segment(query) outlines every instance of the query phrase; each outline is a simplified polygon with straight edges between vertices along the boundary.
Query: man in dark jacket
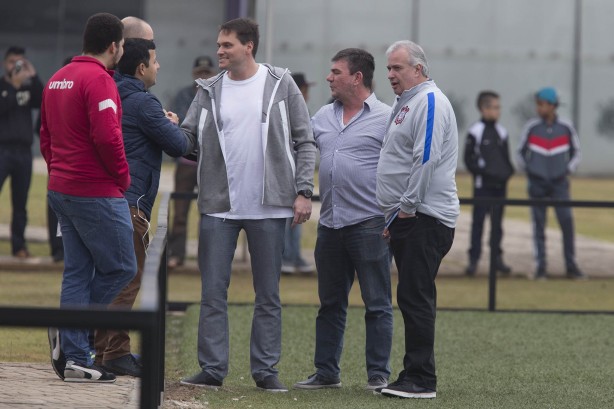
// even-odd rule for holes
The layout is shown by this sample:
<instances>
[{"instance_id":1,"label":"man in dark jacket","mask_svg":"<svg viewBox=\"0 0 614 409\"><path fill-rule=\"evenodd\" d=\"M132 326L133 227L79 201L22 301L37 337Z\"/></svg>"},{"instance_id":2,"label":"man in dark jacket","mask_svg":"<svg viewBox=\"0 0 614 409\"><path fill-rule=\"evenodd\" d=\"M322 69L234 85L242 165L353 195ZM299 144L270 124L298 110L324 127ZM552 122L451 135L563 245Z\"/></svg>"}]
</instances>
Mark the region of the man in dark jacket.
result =
<instances>
[{"instance_id":1,"label":"man in dark jacket","mask_svg":"<svg viewBox=\"0 0 614 409\"><path fill-rule=\"evenodd\" d=\"M32 155L31 148L33 141L33 132L32 109L40 108L43 89L43 85L37 75L34 67L25 57L25 48L12 46L6 51L4 59L4 76L0 78L0 192L7 177L11 177L11 199L12 203L11 240L12 253L15 257L24 258L29 256L25 240L25 230L27 222L27 211L26 207L32 172Z\"/></svg>"},{"instance_id":2,"label":"man in dark jacket","mask_svg":"<svg viewBox=\"0 0 614 409\"><path fill-rule=\"evenodd\" d=\"M473 175L473 198L505 198L507 181L511 177L513 170L509 155L507 130L497 122L500 115L500 100L499 95L492 91L484 91L479 94L477 101L477 106L481 114L481 120L475 123L469 128L464 151L464 161L467 168ZM475 275L482 248L482 236L485 217L490 213L491 230L490 235L490 247L496 258L495 269L508 275L512 269L503 263L501 244L503 233L502 226L503 206L497 205L493 206L476 204L473 208L473 213L471 235L471 246L469 250L469 264L465 273L470 276Z\"/></svg>"},{"instance_id":3,"label":"man in dark jacket","mask_svg":"<svg viewBox=\"0 0 614 409\"><path fill-rule=\"evenodd\" d=\"M572 123L559 117L556 112L559 102L556 90L551 87L545 87L535 94L537 118L531 120L525 125L518 153L519 164L526 170L528 181L528 191L530 199L547 199L570 200L568 175L575 171L580 161L580 149L578 135ZM563 236L563 250L565 261L567 278L586 279L586 275L576 265L575 254L573 215L570 207L555 206L555 211ZM546 280L546 255L545 242L546 206L532 206L532 212L534 241L537 268L533 278Z\"/></svg>"},{"instance_id":4,"label":"man in dark jacket","mask_svg":"<svg viewBox=\"0 0 614 409\"><path fill-rule=\"evenodd\" d=\"M131 212L134 231L133 238L137 261L137 276L120 292L111 305L132 308L140 287L147 248L149 244L149 233L151 213L158 190L163 151L173 157L179 157L192 150L192 144L178 126L178 118L176 114L164 111L159 100L147 90L155 84L159 64L156 59L155 45L152 40L130 38L125 41L124 54L118 65L119 73L115 77L123 106L122 129L125 149L131 177L131 184L125 194ZM116 374L123 375L140 376L141 370L140 364L130 352L130 339L127 331L109 330L96 330L96 360L101 362L105 368Z\"/></svg>"}]
</instances>

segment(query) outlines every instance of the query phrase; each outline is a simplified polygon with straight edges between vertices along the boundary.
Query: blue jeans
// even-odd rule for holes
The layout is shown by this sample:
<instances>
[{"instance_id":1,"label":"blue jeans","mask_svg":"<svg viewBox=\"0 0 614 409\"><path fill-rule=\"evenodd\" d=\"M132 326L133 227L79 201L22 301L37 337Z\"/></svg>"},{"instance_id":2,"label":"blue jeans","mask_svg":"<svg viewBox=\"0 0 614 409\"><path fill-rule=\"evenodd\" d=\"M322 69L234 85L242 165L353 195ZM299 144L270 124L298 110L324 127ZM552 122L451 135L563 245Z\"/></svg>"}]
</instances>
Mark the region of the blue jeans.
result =
<instances>
[{"instance_id":1,"label":"blue jeans","mask_svg":"<svg viewBox=\"0 0 614 409\"><path fill-rule=\"evenodd\" d=\"M296 266L306 263L302 260L301 251L301 243L302 225L298 224L291 228L292 218L288 218L286 224L285 229L284 248L282 261L286 264Z\"/></svg>"},{"instance_id":2,"label":"blue jeans","mask_svg":"<svg viewBox=\"0 0 614 409\"><path fill-rule=\"evenodd\" d=\"M234 220L201 215L198 257L202 280L201 306L198 333L198 361L202 370L216 379L222 381L228 373L229 352L229 331L227 307L227 291L230 283L231 267L240 231L245 230L250 254L255 298L250 345L250 364L252 376L257 382L269 375L276 375L278 371L275 367L279 361L281 353L281 304L279 296L279 285L286 219Z\"/></svg>"},{"instance_id":3,"label":"blue jeans","mask_svg":"<svg viewBox=\"0 0 614 409\"><path fill-rule=\"evenodd\" d=\"M125 198L99 198L70 196L53 191L48 191L48 201L57 216L61 227L65 258L60 303L60 308L96 305L108 305L116 296L135 276L137 269L133 240L133 229L128 204ZM82 329L62 328L61 333L61 348L67 359L88 367L94 363L90 355L91 347L88 339L89 329Z\"/></svg>"},{"instance_id":4,"label":"blue jeans","mask_svg":"<svg viewBox=\"0 0 614 409\"><path fill-rule=\"evenodd\" d=\"M366 363L368 378L378 374L388 379L390 372L389 361L392 342L393 324L391 293L389 247L382 237L385 224L383 217L376 217L351 226L338 229L334 229L319 225L315 251L315 258L318 275L318 291L321 304L316 321L316 348L314 362L318 374L326 378L338 378L340 373L339 364L342 352L349 294L356 272L360 285L362 298L365 305L366 345Z\"/></svg>"}]
</instances>

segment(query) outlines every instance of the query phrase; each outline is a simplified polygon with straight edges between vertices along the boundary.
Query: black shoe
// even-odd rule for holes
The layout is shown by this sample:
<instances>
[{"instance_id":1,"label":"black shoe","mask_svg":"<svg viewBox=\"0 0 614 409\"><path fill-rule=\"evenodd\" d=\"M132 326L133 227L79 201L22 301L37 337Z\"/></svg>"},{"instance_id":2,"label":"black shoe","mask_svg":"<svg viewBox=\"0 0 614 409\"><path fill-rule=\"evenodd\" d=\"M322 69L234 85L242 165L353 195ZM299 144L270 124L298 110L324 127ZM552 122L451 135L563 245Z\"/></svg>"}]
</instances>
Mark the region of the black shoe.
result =
<instances>
[{"instance_id":1,"label":"black shoe","mask_svg":"<svg viewBox=\"0 0 614 409\"><path fill-rule=\"evenodd\" d=\"M471 260L469 263L469 264L465 270L465 273L467 276L474 277L477 271L477 260Z\"/></svg>"},{"instance_id":2,"label":"black shoe","mask_svg":"<svg viewBox=\"0 0 614 409\"><path fill-rule=\"evenodd\" d=\"M65 357L63 353L60 348L60 343L59 332L58 328L54 328L50 327L48 330L48 335L52 368L59 377L64 381L64 371L66 366L66 362Z\"/></svg>"},{"instance_id":3,"label":"black shoe","mask_svg":"<svg viewBox=\"0 0 614 409\"><path fill-rule=\"evenodd\" d=\"M316 373L317 374L310 375L307 380L295 383L293 387L297 389L313 389L336 388L341 388L342 384L339 378L326 378Z\"/></svg>"},{"instance_id":4,"label":"black shoe","mask_svg":"<svg viewBox=\"0 0 614 409\"><path fill-rule=\"evenodd\" d=\"M184 385L188 385L202 387L207 389L218 390L218 388L222 386L222 381L218 380L207 373L203 371L197 374L187 378L181 380L180 383Z\"/></svg>"},{"instance_id":5,"label":"black shoe","mask_svg":"<svg viewBox=\"0 0 614 409\"><path fill-rule=\"evenodd\" d=\"M374 375L368 379L368 383L365 387L366 390L376 391L376 390L385 388L388 384L387 379L384 377L380 375Z\"/></svg>"},{"instance_id":6,"label":"black shoe","mask_svg":"<svg viewBox=\"0 0 614 409\"><path fill-rule=\"evenodd\" d=\"M117 375L127 375L135 377L141 377L141 365L137 361L133 355L129 354L116 359L108 360L104 360L102 366L107 370Z\"/></svg>"},{"instance_id":7,"label":"black shoe","mask_svg":"<svg viewBox=\"0 0 614 409\"><path fill-rule=\"evenodd\" d=\"M65 370L64 371L64 382L88 382L109 383L113 383L116 379L115 375L106 371L102 368L95 365L92 365L88 367L78 364L73 361L67 361Z\"/></svg>"},{"instance_id":8,"label":"black shoe","mask_svg":"<svg viewBox=\"0 0 614 409\"><path fill-rule=\"evenodd\" d=\"M256 385L258 389L264 390L268 392L288 392L288 388L283 385L275 375L269 375L259 381L256 381Z\"/></svg>"},{"instance_id":9,"label":"black shoe","mask_svg":"<svg viewBox=\"0 0 614 409\"><path fill-rule=\"evenodd\" d=\"M547 279L547 275L546 268L542 266L539 266L536 270L535 274L531 277L532 279L540 281L544 281Z\"/></svg>"},{"instance_id":10,"label":"black shoe","mask_svg":"<svg viewBox=\"0 0 614 409\"><path fill-rule=\"evenodd\" d=\"M587 280L588 276L581 271L577 266L573 266L566 269L566 277L571 279L578 280Z\"/></svg>"},{"instance_id":11,"label":"black shoe","mask_svg":"<svg viewBox=\"0 0 614 409\"><path fill-rule=\"evenodd\" d=\"M424 398L431 399L436 397L436 391L426 388L421 387L408 380L400 379L379 390L381 394L388 397L411 398Z\"/></svg>"},{"instance_id":12,"label":"black shoe","mask_svg":"<svg viewBox=\"0 0 614 409\"><path fill-rule=\"evenodd\" d=\"M500 272L505 275L507 275L511 273L511 268L505 264L504 263L501 257L496 258L495 266L495 270Z\"/></svg>"}]
</instances>

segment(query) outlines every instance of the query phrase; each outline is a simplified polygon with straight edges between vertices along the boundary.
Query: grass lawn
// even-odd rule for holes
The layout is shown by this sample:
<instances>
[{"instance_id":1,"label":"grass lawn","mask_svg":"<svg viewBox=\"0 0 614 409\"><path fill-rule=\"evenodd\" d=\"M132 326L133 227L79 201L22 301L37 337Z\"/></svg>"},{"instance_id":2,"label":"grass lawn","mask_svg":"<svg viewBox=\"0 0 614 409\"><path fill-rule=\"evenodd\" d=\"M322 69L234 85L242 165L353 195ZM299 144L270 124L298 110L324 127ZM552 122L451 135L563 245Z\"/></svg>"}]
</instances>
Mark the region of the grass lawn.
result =
<instances>
[{"instance_id":1,"label":"grass lawn","mask_svg":"<svg viewBox=\"0 0 614 409\"><path fill-rule=\"evenodd\" d=\"M412 401L389 399L366 392L363 387L366 382L363 309L354 307L349 310L342 365L342 390L302 391L293 390L285 394L267 394L256 389L249 370L249 342L252 308L248 306L231 306L229 310L231 333L230 371L220 391L205 391L199 388L178 386L178 380L199 370L196 358L198 307L191 307L183 318L174 318L169 337L182 342L169 341L167 376L167 400L177 396L187 399L191 396L210 408L374 408L389 407L478 408L614 408L614 390L611 385L613 377L614 316L461 312L439 312L437 321L436 350L438 377L438 398L433 401ZM292 306L283 309L283 352L279 368L281 381L289 386L313 373L314 330L317 308ZM403 351L402 317L395 310L395 330L391 362L394 378L400 369Z\"/></svg>"},{"instance_id":2,"label":"grass lawn","mask_svg":"<svg viewBox=\"0 0 614 409\"><path fill-rule=\"evenodd\" d=\"M578 311L599 310L614 311L614 280L602 279L592 279L585 282L577 282L566 280L550 280L546 282L529 281L522 279L500 279L498 283L498 309L509 309L574 310ZM5 305L58 306L61 281L61 273L37 272L1 272L0 277L0 303ZM44 362L48 360L48 352L46 331L39 329L27 329L0 328L0 361L25 362ZM465 278L439 278L437 282L438 288L438 307L443 308L487 308L488 281L484 278L473 279ZM281 276L281 292L282 302L286 305L317 305L317 279L313 276ZM200 299L200 276L171 274L169 278L169 300L198 303ZM233 274L229 291L229 301L236 303L253 303L252 276L248 273ZM355 283L350 296L350 303L354 306L362 306L358 283ZM396 275L393 275L393 289L396 285Z\"/></svg>"}]
</instances>

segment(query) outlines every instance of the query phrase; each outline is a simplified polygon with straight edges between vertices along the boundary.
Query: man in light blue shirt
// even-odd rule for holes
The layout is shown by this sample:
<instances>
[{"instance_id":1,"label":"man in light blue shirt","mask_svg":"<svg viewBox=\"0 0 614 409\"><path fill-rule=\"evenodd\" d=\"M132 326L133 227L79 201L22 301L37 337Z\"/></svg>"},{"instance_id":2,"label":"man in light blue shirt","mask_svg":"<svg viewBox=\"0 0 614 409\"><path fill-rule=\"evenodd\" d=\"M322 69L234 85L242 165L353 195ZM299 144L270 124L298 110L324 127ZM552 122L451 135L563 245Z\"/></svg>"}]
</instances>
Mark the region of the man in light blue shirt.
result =
<instances>
[{"instance_id":1,"label":"man in light blue shirt","mask_svg":"<svg viewBox=\"0 0 614 409\"><path fill-rule=\"evenodd\" d=\"M322 202L315 253L315 259L318 272L318 291L321 304L316 322L316 346L314 362L317 371L306 380L294 384L295 388L306 389L336 388L341 387L339 364L342 350L349 292L356 272L360 284L362 297L365 302L367 390L386 386L390 373L389 360L392 337L393 320L392 316L389 249L381 234L384 229L384 217L376 202L376 170L391 108L378 100L372 90L374 60L372 55L362 49L350 48L340 51L333 57L331 71L327 78L334 102L321 108L312 119L315 139L321 154L319 171L320 193Z\"/></svg>"}]
</instances>

